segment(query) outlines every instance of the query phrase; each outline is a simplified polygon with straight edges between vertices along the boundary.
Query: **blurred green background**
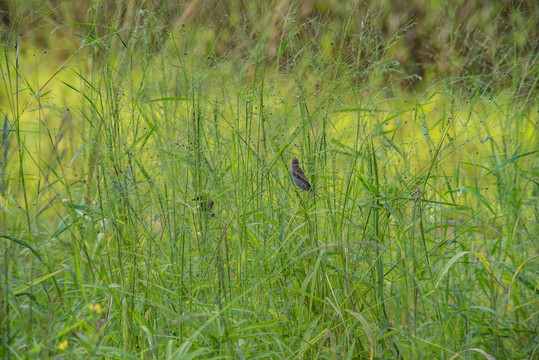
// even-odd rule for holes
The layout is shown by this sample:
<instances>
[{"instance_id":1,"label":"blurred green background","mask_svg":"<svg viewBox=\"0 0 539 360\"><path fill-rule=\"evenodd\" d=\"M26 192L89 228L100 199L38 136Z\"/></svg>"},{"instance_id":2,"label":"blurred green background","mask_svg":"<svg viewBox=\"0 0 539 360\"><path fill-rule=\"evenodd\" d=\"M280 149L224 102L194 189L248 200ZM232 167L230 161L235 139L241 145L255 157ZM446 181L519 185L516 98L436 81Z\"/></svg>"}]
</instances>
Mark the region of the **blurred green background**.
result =
<instances>
[{"instance_id":1,"label":"blurred green background","mask_svg":"<svg viewBox=\"0 0 539 360\"><path fill-rule=\"evenodd\" d=\"M211 57L212 61L241 61L253 55L270 66L286 70L293 66L315 71L328 65L320 62L339 63L356 67L355 76L365 79L369 66L382 63L400 73L400 85L419 87L441 77L461 78L465 86L470 80L491 92L505 86L511 86L527 72L539 49L539 2L531 0L523 1L429 1L425 0L361 1L314 0L302 1L250 1L246 2L197 0L189 1L143 1L139 0L107 1L51 1L8 0L0 3L0 14L2 39L14 45L20 33L24 44L31 44L27 51L48 51L54 61L66 61L85 39L97 40L116 35L123 41L144 31L152 40L146 51L159 52L172 34L186 36L190 44L197 47L197 56Z\"/></svg>"}]
</instances>

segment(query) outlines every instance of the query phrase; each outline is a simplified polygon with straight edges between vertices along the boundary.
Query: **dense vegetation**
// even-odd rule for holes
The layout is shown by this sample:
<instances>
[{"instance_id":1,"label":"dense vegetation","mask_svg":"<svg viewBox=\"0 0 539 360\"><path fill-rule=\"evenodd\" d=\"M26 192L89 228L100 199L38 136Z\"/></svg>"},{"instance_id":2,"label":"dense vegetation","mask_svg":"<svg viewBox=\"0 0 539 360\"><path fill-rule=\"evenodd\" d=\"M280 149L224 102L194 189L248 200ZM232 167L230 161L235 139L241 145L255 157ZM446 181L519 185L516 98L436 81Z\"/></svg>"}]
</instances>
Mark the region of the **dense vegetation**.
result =
<instances>
[{"instance_id":1,"label":"dense vegetation","mask_svg":"<svg viewBox=\"0 0 539 360\"><path fill-rule=\"evenodd\" d=\"M193 359L197 358L410 359L437 358L533 359L539 357L539 303L538 112L539 4L534 1L390 1L286 1L250 2L195 0L179 4L174 1L61 2L23 0L0 3L2 41L0 107L2 123L0 141L0 357L5 358L94 358ZM296 157L320 199L295 187L287 170L292 158Z\"/></svg>"}]
</instances>

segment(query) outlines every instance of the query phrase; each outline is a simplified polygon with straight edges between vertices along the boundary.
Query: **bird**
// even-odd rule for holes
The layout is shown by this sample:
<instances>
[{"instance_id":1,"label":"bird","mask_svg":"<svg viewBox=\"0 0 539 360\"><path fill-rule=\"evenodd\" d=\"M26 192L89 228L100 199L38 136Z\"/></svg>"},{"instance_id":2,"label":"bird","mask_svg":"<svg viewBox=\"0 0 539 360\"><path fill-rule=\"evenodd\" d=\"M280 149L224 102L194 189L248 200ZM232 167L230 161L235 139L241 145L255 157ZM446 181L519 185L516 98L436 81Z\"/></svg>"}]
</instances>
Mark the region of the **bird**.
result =
<instances>
[{"instance_id":1,"label":"bird","mask_svg":"<svg viewBox=\"0 0 539 360\"><path fill-rule=\"evenodd\" d=\"M290 169L290 174L295 184L302 190L309 191L316 196L320 197L312 188L304 173L300 167L299 162L297 158L293 158L291 162Z\"/></svg>"},{"instance_id":2,"label":"bird","mask_svg":"<svg viewBox=\"0 0 539 360\"><path fill-rule=\"evenodd\" d=\"M213 200L207 196L205 195L201 195L203 196L198 196L192 199L193 201L197 201L201 202L199 207L200 211L210 214L213 218L215 215L211 210L214 204Z\"/></svg>"}]
</instances>

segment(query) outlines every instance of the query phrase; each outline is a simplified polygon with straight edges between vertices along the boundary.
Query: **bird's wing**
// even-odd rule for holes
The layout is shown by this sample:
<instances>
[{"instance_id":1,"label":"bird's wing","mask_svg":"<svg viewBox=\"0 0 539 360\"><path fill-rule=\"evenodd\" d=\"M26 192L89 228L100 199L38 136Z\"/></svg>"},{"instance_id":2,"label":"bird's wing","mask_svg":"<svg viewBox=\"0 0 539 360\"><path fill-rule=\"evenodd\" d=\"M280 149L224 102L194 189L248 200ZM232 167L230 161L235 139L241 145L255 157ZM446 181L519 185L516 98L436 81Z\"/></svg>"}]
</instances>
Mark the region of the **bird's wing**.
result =
<instances>
[{"instance_id":1,"label":"bird's wing","mask_svg":"<svg viewBox=\"0 0 539 360\"><path fill-rule=\"evenodd\" d=\"M300 167L299 166L295 169L297 170L295 173L298 178L302 181L310 186L310 185L304 173Z\"/></svg>"}]
</instances>

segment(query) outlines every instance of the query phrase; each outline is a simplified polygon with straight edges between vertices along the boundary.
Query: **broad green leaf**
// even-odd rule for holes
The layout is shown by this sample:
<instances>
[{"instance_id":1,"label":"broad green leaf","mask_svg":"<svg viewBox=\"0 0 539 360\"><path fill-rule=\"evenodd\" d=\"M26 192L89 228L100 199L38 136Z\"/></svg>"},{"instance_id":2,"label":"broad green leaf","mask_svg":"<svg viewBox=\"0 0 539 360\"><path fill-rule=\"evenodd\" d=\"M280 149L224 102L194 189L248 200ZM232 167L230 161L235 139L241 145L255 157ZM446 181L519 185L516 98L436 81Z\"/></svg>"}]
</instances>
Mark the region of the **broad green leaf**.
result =
<instances>
[{"instance_id":1,"label":"broad green leaf","mask_svg":"<svg viewBox=\"0 0 539 360\"><path fill-rule=\"evenodd\" d=\"M4 238L12 241L27 248L42 262L43 262L38 252L27 243L24 241L14 237L7 235L0 235L1 238Z\"/></svg>"},{"instance_id":2,"label":"broad green leaf","mask_svg":"<svg viewBox=\"0 0 539 360\"><path fill-rule=\"evenodd\" d=\"M46 280L60 273L61 272L66 270L66 268L61 269L54 272L33 280L30 284L25 284L18 287L13 290L12 292L15 296L25 291L31 287L41 283Z\"/></svg>"}]
</instances>

